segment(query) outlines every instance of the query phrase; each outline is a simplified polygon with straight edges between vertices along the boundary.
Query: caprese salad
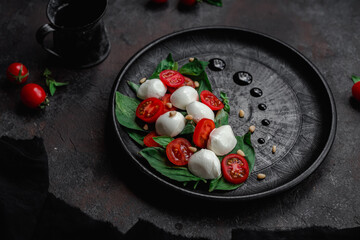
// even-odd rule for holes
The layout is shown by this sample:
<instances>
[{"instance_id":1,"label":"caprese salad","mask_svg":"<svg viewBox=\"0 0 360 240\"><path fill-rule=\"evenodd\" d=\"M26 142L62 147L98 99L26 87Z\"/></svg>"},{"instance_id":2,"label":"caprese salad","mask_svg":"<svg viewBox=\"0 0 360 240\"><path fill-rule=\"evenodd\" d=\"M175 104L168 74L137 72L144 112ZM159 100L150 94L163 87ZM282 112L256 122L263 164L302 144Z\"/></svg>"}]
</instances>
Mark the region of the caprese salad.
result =
<instances>
[{"instance_id":1,"label":"caprese salad","mask_svg":"<svg viewBox=\"0 0 360 240\"><path fill-rule=\"evenodd\" d=\"M253 168L255 160L255 153L251 143L251 133L249 132L242 136L236 136L228 122L230 108L226 94L221 92L220 99L212 93L212 88L206 73L207 62L193 58L178 70L178 63L174 61L170 53L167 58L161 61L152 75L148 78L140 79L140 85L133 82L127 82L136 95L135 99L116 91L116 116L118 121L133 140L145 147L139 152L153 168L168 178L187 184L193 182L195 189L201 181L209 185L209 191L218 190L230 190L235 189L245 182Z\"/></svg>"}]
</instances>

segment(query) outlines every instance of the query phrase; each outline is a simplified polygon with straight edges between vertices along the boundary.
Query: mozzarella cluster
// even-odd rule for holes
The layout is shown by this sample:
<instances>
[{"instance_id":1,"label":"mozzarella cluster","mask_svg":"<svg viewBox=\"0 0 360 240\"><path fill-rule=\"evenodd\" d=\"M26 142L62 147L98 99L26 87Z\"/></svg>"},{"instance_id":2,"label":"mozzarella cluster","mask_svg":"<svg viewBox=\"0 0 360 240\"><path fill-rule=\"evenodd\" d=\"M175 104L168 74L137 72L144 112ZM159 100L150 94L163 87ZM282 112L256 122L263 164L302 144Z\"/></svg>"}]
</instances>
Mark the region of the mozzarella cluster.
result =
<instances>
[{"instance_id":1,"label":"mozzarella cluster","mask_svg":"<svg viewBox=\"0 0 360 240\"><path fill-rule=\"evenodd\" d=\"M199 101L199 96L197 91L193 87L187 86L182 86L172 93L170 98L170 102L177 108L184 110L186 109L188 114L192 115L195 123L199 121L203 118L208 118L214 120L214 114L212 110L207 106ZM183 117L169 117L169 115L162 114L156 122L155 127L157 134L169 136L173 137L177 135L182 131L185 126L185 120L181 113L177 113L176 116L180 115ZM165 119L164 115L167 116ZM160 123L157 122L160 121Z\"/></svg>"},{"instance_id":2,"label":"mozzarella cluster","mask_svg":"<svg viewBox=\"0 0 360 240\"><path fill-rule=\"evenodd\" d=\"M206 179L213 179L218 178L221 174L221 167L220 162L217 156L222 156L228 154L236 146L237 141L230 125L225 125L218 128L213 129L209 137L207 144L207 149L202 149L191 156L188 163L189 171L193 173L196 176ZM188 114L193 116L194 123L197 123L204 118L215 120L214 112L208 106L198 101L199 97L198 92L193 88L189 86L184 86L179 88L171 94L170 101L173 106L182 110L186 110ZM162 114L156 121L155 125L156 133L159 135L174 137L181 133L185 126L186 120L184 116L178 112L172 111ZM147 81L141 85L136 95L141 99L152 97L160 98L164 96L167 90L166 86L158 79L147 80Z\"/></svg>"}]
</instances>

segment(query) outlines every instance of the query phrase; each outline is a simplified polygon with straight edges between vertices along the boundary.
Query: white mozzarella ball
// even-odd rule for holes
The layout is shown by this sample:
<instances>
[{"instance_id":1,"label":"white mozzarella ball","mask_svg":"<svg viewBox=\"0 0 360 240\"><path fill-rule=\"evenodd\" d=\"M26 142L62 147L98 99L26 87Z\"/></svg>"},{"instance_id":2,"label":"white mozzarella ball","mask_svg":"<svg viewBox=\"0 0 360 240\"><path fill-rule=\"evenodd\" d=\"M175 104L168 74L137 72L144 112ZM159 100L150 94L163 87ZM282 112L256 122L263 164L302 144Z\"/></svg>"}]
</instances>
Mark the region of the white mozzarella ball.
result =
<instances>
[{"instance_id":1,"label":"white mozzarella ball","mask_svg":"<svg viewBox=\"0 0 360 240\"><path fill-rule=\"evenodd\" d=\"M174 92L173 92L170 98L171 103L176 107L180 109L185 110L187 105L195 101L197 101L199 100L199 96L197 91L193 88L189 86L184 86L179 88Z\"/></svg>"},{"instance_id":2,"label":"white mozzarella ball","mask_svg":"<svg viewBox=\"0 0 360 240\"><path fill-rule=\"evenodd\" d=\"M214 112L206 105L200 102L196 101L195 101L186 106L186 110L188 114L193 116L193 119L195 123L199 122L202 118L206 118L210 119L214 121Z\"/></svg>"},{"instance_id":3,"label":"white mozzarella ball","mask_svg":"<svg viewBox=\"0 0 360 240\"><path fill-rule=\"evenodd\" d=\"M176 136L184 129L186 121L185 117L180 113L175 111L171 111L166 113L165 113L159 117L156 121L155 126L156 132L158 135L165 136L175 137ZM172 113L173 112L176 114L172 115Z\"/></svg>"},{"instance_id":4,"label":"white mozzarella ball","mask_svg":"<svg viewBox=\"0 0 360 240\"><path fill-rule=\"evenodd\" d=\"M167 87L164 85L160 79L150 79L152 80L147 80L142 84L140 86L137 92L137 97L144 100L151 97L160 98L164 96L167 90Z\"/></svg>"},{"instance_id":5,"label":"white mozzarella ball","mask_svg":"<svg viewBox=\"0 0 360 240\"><path fill-rule=\"evenodd\" d=\"M218 158L213 151L206 149L201 149L201 150L193 154L190 158L188 163L188 167L191 173L192 173L196 176L206 179L214 179L220 176L221 172L221 167L220 162Z\"/></svg>"},{"instance_id":6,"label":"white mozzarella ball","mask_svg":"<svg viewBox=\"0 0 360 240\"><path fill-rule=\"evenodd\" d=\"M222 127L216 128L210 133L208 142L207 143L207 148L213 151L217 155L222 156L227 154L233 150L237 143L236 137L235 136L230 125L223 125Z\"/></svg>"}]
</instances>

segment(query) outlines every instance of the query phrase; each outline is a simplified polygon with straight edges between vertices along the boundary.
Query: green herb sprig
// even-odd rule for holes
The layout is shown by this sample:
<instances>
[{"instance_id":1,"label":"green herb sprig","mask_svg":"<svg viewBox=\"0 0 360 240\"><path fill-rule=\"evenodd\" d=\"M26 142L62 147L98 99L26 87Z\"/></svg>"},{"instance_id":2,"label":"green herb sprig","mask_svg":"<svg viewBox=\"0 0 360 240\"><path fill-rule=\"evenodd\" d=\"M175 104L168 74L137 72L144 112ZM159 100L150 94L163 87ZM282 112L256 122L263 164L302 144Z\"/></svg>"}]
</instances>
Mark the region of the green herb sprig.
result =
<instances>
[{"instance_id":1,"label":"green herb sprig","mask_svg":"<svg viewBox=\"0 0 360 240\"><path fill-rule=\"evenodd\" d=\"M56 80L51 77L52 72L47 68L44 71L43 75L45 78L46 85L49 87L49 90L52 97L55 93L56 89L56 87L64 86L69 84L69 82L60 82L54 81Z\"/></svg>"}]
</instances>

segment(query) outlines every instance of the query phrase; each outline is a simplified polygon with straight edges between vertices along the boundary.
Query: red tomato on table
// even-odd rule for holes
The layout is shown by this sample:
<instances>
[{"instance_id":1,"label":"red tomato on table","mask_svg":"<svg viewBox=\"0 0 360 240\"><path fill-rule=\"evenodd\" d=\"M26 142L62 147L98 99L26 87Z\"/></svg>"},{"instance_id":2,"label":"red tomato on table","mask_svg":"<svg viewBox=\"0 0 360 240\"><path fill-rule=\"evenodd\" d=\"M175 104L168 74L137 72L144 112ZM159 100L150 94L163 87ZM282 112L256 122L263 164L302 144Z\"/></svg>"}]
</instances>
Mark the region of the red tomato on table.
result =
<instances>
[{"instance_id":1,"label":"red tomato on table","mask_svg":"<svg viewBox=\"0 0 360 240\"><path fill-rule=\"evenodd\" d=\"M176 88L182 85L185 81L185 79L183 75L176 71L172 70L163 70L159 75L160 80L167 86L170 87Z\"/></svg>"},{"instance_id":2,"label":"red tomato on table","mask_svg":"<svg viewBox=\"0 0 360 240\"><path fill-rule=\"evenodd\" d=\"M185 81L184 82L182 85L176 88L168 87L167 90L171 93L172 93L178 89L179 88L183 86L189 86L195 88L195 84L194 81L193 81L189 78L184 76Z\"/></svg>"},{"instance_id":3,"label":"red tomato on table","mask_svg":"<svg viewBox=\"0 0 360 240\"><path fill-rule=\"evenodd\" d=\"M193 141L195 145L201 148L205 148L207 144L208 139L211 132L215 127L215 124L213 120L209 119L203 118L197 124L194 131L193 137Z\"/></svg>"},{"instance_id":4,"label":"red tomato on table","mask_svg":"<svg viewBox=\"0 0 360 240\"><path fill-rule=\"evenodd\" d=\"M187 139L183 138L177 138L169 143L166 148L166 154L169 161L176 165L181 166L187 165L189 160L193 153L194 152L190 151L189 147L191 147L191 144Z\"/></svg>"},{"instance_id":5,"label":"red tomato on table","mask_svg":"<svg viewBox=\"0 0 360 240\"><path fill-rule=\"evenodd\" d=\"M238 184L242 183L248 178L249 174L249 167L247 162L245 158L240 155L236 154L229 154L223 158L221 165L224 178L229 182L234 184Z\"/></svg>"},{"instance_id":6,"label":"red tomato on table","mask_svg":"<svg viewBox=\"0 0 360 240\"><path fill-rule=\"evenodd\" d=\"M46 97L46 93L42 87L38 85L33 83L30 83L25 85L22 89L20 94L22 102L27 106L31 108L36 108L38 107L43 108L46 104L47 106L48 101Z\"/></svg>"},{"instance_id":7,"label":"red tomato on table","mask_svg":"<svg viewBox=\"0 0 360 240\"><path fill-rule=\"evenodd\" d=\"M158 117L164 113L164 105L161 100L160 100L156 98L147 98L139 104L136 110L136 116L140 119L148 123L152 123L156 121Z\"/></svg>"},{"instance_id":8,"label":"red tomato on table","mask_svg":"<svg viewBox=\"0 0 360 240\"><path fill-rule=\"evenodd\" d=\"M360 77L354 76L352 76L352 81L353 79L354 85L352 87L352 94L354 98L358 101L360 101Z\"/></svg>"},{"instance_id":9,"label":"red tomato on table","mask_svg":"<svg viewBox=\"0 0 360 240\"><path fill-rule=\"evenodd\" d=\"M205 90L200 93L201 102L207 105L210 109L215 110L219 110L225 107L224 106L224 105L214 94L207 90Z\"/></svg>"},{"instance_id":10,"label":"red tomato on table","mask_svg":"<svg viewBox=\"0 0 360 240\"><path fill-rule=\"evenodd\" d=\"M27 79L29 75L28 68L27 70L26 66L21 63L13 63L9 65L9 66L6 73L7 75L8 80L9 80L18 84L24 83Z\"/></svg>"}]
</instances>

